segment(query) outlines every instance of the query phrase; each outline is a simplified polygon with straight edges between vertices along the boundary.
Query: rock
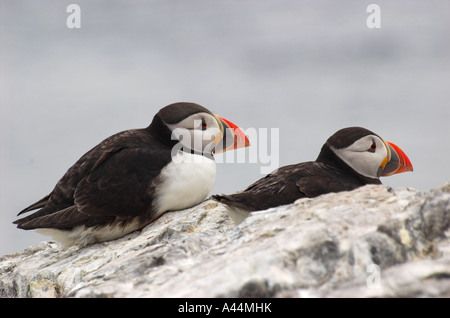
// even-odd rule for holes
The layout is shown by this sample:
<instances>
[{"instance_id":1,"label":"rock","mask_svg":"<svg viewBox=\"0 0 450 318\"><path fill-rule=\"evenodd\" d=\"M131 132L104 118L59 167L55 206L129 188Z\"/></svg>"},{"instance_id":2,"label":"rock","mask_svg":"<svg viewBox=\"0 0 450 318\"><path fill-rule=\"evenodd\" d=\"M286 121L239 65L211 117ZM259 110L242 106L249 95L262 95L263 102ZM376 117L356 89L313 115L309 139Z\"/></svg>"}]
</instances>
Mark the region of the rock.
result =
<instances>
[{"instance_id":1,"label":"rock","mask_svg":"<svg viewBox=\"0 0 450 318\"><path fill-rule=\"evenodd\" d=\"M210 199L191 209L167 213L144 229L117 240L80 248L76 247L63 248L52 242L43 242L18 253L0 257L0 297L446 297L450 296L450 183L426 193L411 189L394 189L384 186L368 186L349 192L327 194L314 199L301 199L290 205L253 213L236 226L224 206Z\"/></svg>"}]
</instances>

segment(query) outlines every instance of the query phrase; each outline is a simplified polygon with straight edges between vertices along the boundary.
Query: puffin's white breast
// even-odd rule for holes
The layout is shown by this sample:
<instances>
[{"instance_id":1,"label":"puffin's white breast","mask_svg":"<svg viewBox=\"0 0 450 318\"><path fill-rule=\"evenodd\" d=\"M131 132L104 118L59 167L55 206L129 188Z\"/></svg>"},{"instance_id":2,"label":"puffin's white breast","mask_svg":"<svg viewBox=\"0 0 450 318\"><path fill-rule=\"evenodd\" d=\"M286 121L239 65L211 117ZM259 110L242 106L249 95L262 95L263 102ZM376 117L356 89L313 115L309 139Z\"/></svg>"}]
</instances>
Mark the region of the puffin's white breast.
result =
<instances>
[{"instance_id":1,"label":"puffin's white breast","mask_svg":"<svg viewBox=\"0 0 450 318\"><path fill-rule=\"evenodd\" d=\"M157 213L156 217L167 211L174 210L178 210L188 208L200 203L207 197L215 181L216 169L215 161L200 155L191 154L183 152L179 152L168 165L163 168L159 177L160 183L154 185L156 188L155 200L153 204Z\"/></svg>"}]
</instances>

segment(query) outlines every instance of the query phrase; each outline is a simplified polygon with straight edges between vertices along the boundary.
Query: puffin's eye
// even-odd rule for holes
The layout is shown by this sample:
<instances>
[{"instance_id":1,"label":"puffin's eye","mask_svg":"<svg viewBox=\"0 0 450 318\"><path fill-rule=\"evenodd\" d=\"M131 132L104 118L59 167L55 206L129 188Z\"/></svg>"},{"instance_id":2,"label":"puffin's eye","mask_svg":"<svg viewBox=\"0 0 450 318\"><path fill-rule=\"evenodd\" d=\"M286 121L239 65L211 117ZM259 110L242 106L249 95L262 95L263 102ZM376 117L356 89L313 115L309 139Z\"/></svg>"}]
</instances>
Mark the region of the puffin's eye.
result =
<instances>
[{"instance_id":1,"label":"puffin's eye","mask_svg":"<svg viewBox=\"0 0 450 318\"><path fill-rule=\"evenodd\" d=\"M376 150L376 146L375 141L374 143L373 141L371 146L367 151L374 153Z\"/></svg>"},{"instance_id":2,"label":"puffin's eye","mask_svg":"<svg viewBox=\"0 0 450 318\"><path fill-rule=\"evenodd\" d=\"M205 120L206 119L202 118L201 128L202 130L206 130L207 129L207 125Z\"/></svg>"}]
</instances>

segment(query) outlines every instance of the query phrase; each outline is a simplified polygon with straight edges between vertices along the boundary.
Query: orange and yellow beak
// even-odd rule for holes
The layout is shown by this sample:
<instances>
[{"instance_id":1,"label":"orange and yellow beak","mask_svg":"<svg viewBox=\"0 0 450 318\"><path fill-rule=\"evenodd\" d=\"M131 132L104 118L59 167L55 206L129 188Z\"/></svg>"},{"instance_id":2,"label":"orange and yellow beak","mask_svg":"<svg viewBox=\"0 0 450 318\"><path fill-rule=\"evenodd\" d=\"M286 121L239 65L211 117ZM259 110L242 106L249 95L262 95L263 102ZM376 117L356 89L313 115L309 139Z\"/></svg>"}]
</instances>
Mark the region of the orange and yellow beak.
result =
<instances>
[{"instance_id":1,"label":"orange and yellow beak","mask_svg":"<svg viewBox=\"0 0 450 318\"><path fill-rule=\"evenodd\" d=\"M382 164L382 168L384 164L384 167L381 176L390 176L394 174L410 171L413 171L413 167L409 159L403 151L399 147L392 143L387 141L383 140L385 142L388 153L387 157L385 159Z\"/></svg>"},{"instance_id":2,"label":"orange and yellow beak","mask_svg":"<svg viewBox=\"0 0 450 318\"><path fill-rule=\"evenodd\" d=\"M217 136L214 141L216 145L213 153L222 153L226 151L235 149L244 148L250 146L250 143L247 136L244 133L238 126L231 122L215 114L214 115L219 124L222 133Z\"/></svg>"}]
</instances>

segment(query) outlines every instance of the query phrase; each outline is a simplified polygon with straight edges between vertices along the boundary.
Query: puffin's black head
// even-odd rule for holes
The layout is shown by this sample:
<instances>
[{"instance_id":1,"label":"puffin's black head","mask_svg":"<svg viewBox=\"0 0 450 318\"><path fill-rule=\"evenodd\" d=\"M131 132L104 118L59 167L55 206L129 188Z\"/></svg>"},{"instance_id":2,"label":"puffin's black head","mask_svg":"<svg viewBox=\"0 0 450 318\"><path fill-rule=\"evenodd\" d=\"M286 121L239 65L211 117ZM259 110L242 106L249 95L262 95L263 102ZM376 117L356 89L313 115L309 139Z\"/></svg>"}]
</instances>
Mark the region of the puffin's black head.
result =
<instances>
[{"instance_id":1,"label":"puffin's black head","mask_svg":"<svg viewBox=\"0 0 450 318\"><path fill-rule=\"evenodd\" d=\"M182 144L184 150L191 150L195 152L209 154L212 152L220 152L249 146L249 142L247 137L240 128L229 121L214 114L206 108L198 104L185 102L179 102L167 106L161 109L155 116L152 123L149 128L156 137L167 144L173 145L179 142Z\"/></svg>"},{"instance_id":2,"label":"puffin's black head","mask_svg":"<svg viewBox=\"0 0 450 318\"><path fill-rule=\"evenodd\" d=\"M189 117L192 115L199 113L204 113L213 116L212 112L206 108L198 104L186 102L177 102L179 103L174 103L167 106L159 110L157 114L165 124L176 124Z\"/></svg>"},{"instance_id":3,"label":"puffin's black head","mask_svg":"<svg viewBox=\"0 0 450 318\"><path fill-rule=\"evenodd\" d=\"M378 178L381 176L389 176L393 174L409 171L413 171L412 164L404 152L397 146L385 140L371 131L361 127L348 127L338 131L330 137L322 148L317 161L321 161L330 162L330 156L336 156L360 175L370 178Z\"/></svg>"}]
</instances>

